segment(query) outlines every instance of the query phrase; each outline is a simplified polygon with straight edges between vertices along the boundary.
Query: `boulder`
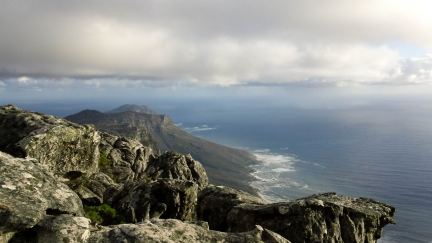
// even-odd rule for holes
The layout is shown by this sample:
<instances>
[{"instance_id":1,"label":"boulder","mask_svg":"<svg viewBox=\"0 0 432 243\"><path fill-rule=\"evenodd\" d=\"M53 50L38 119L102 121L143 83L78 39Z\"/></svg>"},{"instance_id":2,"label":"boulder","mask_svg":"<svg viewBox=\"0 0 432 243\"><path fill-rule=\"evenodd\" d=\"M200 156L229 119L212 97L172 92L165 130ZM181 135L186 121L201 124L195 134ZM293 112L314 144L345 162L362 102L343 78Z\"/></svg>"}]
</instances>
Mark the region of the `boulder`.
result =
<instances>
[{"instance_id":1,"label":"boulder","mask_svg":"<svg viewBox=\"0 0 432 243\"><path fill-rule=\"evenodd\" d=\"M124 215L126 215L127 222L141 222L151 218L171 218L188 221L193 221L196 217L196 208L198 188L197 184L189 181L164 179L160 179L152 182L143 182L131 185L125 185L124 189L117 195L114 196L112 202L109 203Z\"/></svg>"},{"instance_id":2,"label":"boulder","mask_svg":"<svg viewBox=\"0 0 432 243\"><path fill-rule=\"evenodd\" d=\"M77 177L84 173L89 174L96 172L98 167L98 163L100 135L93 127L78 125L53 116L43 115L39 113L25 111L11 105L0 107L0 146L0 150L8 153L16 157L31 157L35 159L57 175L68 177Z\"/></svg>"},{"instance_id":3,"label":"boulder","mask_svg":"<svg viewBox=\"0 0 432 243\"><path fill-rule=\"evenodd\" d=\"M226 223L227 216L230 211L233 207L244 203L248 203L258 205L264 204L264 202L261 198L257 197L245 192L227 187L210 185L199 192L198 201L198 207L197 211L198 217L201 220L208 221L210 229L215 230L224 231L228 231L228 226Z\"/></svg>"},{"instance_id":4,"label":"boulder","mask_svg":"<svg viewBox=\"0 0 432 243\"><path fill-rule=\"evenodd\" d=\"M75 217L71 215L63 214L64 215L52 216L46 218L38 224L37 230L35 234L38 242L51 242L62 243L60 242L69 243L80 243L89 242L90 232L91 229L90 220L84 217Z\"/></svg>"},{"instance_id":5,"label":"boulder","mask_svg":"<svg viewBox=\"0 0 432 243\"><path fill-rule=\"evenodd\" d=\"M62 213L66 213L74 215L83 215L83 209L81 201L77 195L64 184L59 181L34 159L27 159L15 158L0 151L0 235L9 232L14 232L31 228L34 226L48 215L56 215Z\"/></svg>"},{"instance_id":6,"label":"boulder","mask_svg":"<svg viewBox=\"0 0 432 243\"><path fill-rule=\"evenodd\" d=\"M357 243L367 242L371 243L376 242L381 236L382 228L386 225L393 222L394 208L386 204L371 199L361 198L354 198L338 195L335 193L325 193L311 196L291 202L277 203L264 205L250 204L240 204L232 208L228 214L226 220L228 231L235 232L241 232L251 230L257 224L276 232L292 242L344 242Z\"/></svg>"},{"instance_id":7,"label":"boulder","mask_svg":"<svg viewBox=\"0 0 432 243\"><path fill-rule=\"evenodd\" d=\"M209 230L196 224L192 224L173 219L154 219L150 221L140 224L125 224L103 227L96 231L92 231L88 242L101 243L133 242L140 243L155 243L159 242L174 243L208 242L247 243L290 243L281 236L275 233L257 226L251 231L243 233L228 233Z\"/></svg>"},{"instance_id":8,"label":"boulder","mask_svg":"<svg viewBox=\"0 0 432 243\"><path fill-rule=\"evenodd\" d=\"M107 175L101 172L92 174L88 177L81 177L65 182L68 186L76 192L81 199L85 205L90 205L92 206L99 205L110 200L113 195L121 190L122 184L117 183Z\"/></svg>"},{"instance_id":9,"label":"boulder","mask_svg":"<svg viewBox=\"0 0 432 243\"><path fill-rule=\"evenodd\" d=\"M192 158L191 155L184 155L174 152L166 152L161 155L150 160L146 170L147 175L153 180L161 178L177 179L182 180L188 180L197 183L200 188L205 187L208 183L208 178L205 170L203 166L197 161Z\"/></svg>"},{"instance_id":10,"label":"boulder","mask_svg":"<svg viewBox=\"0 0 432 243\"><path fill-rule=\"evenodd\" d=\"M153 150L149 147L144 146L139 142L135 140L122 137L119 137L105 133L101 133L102 139L100 146L101 156L100 154L99 164L100 170L111 177L115 181L121 183L128 183L141 180L147 177L145 170L150 159L154 157Z\"/></svg>"}]
</instances>

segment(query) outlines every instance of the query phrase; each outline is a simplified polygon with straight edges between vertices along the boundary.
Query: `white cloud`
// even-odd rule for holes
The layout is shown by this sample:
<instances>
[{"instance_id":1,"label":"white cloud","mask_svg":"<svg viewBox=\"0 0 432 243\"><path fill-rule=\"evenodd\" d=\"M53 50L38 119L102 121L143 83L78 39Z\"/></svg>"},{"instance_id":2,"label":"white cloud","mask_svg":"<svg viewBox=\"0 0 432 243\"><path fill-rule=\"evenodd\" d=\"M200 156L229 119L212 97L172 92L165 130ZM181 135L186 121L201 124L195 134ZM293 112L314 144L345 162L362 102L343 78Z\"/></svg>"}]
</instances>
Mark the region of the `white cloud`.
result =
<instances>
[{"instance_id":1,"label":"white cloud","mask_svg":"<svg viewBox=\"0 0 432 243\"><path fill-rule=\"evenodd\" d=\"M389 47L394 42L403 42L427 50L432 50L432 17L429 13L432 3L427 0L355 0L351 1L329 0L324 3L311 0L298 1L288 0L276 0L271 3L257 0L219 1L192 0L185 2L158 0L135 1L93 0L84 2L51 0L45 1L31 1L18 0L3 3L0 12L0 71L15 76L17 85L43 87L58 81L57 86L69 86L77 82L90 86L99 87L106 85L165 85L174 83L231 85L240 84L282 84L294 82L349 84L402 83L430 83L430 57L402 58L397 50ZM86 81L74 80L78 75L87 77Z\"/></svg>"}]
</instances>

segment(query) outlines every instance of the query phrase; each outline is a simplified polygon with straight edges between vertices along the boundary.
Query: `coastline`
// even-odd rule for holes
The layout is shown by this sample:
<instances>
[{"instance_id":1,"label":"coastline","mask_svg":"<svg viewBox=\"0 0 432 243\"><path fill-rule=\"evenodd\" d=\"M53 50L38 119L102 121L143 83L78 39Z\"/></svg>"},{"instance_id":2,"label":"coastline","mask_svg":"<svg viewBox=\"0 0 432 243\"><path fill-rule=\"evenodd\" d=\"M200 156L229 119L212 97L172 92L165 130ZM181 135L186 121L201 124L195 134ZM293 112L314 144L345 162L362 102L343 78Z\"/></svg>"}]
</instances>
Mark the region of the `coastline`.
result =
<instances>
[{"instance_id":1,"label":"coastline","mask_svg":"<svg viewBox=\"0 0 432 243\"><path fill-rule=\"evenodd\" d=\"M266 201L271 202L291 201L301 197L308 196L319 192L319 191L311 189L309 185L303 182L297 181L294 176L297 172L296 165L301 162L295 155L279 153L275 153L269 149L260 149L256 150L248 150L254 156L257 163L248 166L253 171L249 174L254 178L250 183L250 186L257 190L257 194ZM290 195L289 191L296 195Z\"/></svg>"}]
</instances>

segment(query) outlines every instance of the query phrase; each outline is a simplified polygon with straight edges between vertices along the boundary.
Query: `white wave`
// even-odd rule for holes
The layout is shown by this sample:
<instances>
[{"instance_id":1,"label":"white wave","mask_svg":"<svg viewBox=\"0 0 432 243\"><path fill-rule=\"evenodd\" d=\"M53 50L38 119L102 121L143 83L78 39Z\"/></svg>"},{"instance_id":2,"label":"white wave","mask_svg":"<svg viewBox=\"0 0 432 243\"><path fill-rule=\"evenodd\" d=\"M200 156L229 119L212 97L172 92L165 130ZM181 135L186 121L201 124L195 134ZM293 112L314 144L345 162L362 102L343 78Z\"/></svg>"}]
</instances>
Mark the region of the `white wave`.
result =
<instances>
[{"instance_id":1,"label":"white wave","mask_svg":"<svg viewBox=\"0 0 432 243\"><path fill-rule=\"evenodd\" d=\"M271 170L274 172L290 172L295 171L295 170L288 168L276 168Z\"/></svg>"},{"instance_id":2,"label":"white wave","mask_svg":"<svg viewBox=\"0 0 432 243\"><path fill-rule=\"evenodd\" d=\"M205 124L204 125L191 127L185 127L184 129L190 132L201 132L213 130L218 129L215 127L211 127Z\"/></svg>"},{"instance_id":3,"label":"white wave","mask_svg":"<svg viewBox=\"0 0 432 243\"><path fill-rule=\"evenodd\" d=\"M291 188L301 190L309 190L309 186L307 184L303 184L294 180L292 175L296 172L295 166L299 161L295 156L291 155L274 153L267 149L261 149L252 151L256 159L261 163L250 166L255 171L251 174L256 180L250 184L251 186L258 189L260 196L269 201L280 201L289 199L287 195L281 195L280 191L286 189Z\"/></svg>"},{"instance_id":4,"label":"white wave","mask_svg":"<svg viewBox=\"0 0 432 243\"><path fill-rule=\"evenodd\" d=\"M294 166L295 163L297 159L293 156L278 154L270 152L271 151L267 149L264 149L260 150L255 150L254 153L253 153L257 160L261 162L263 165L267 166L272 169L286 169L290 171L295 171Z\"/></svg>"}]
</instances>

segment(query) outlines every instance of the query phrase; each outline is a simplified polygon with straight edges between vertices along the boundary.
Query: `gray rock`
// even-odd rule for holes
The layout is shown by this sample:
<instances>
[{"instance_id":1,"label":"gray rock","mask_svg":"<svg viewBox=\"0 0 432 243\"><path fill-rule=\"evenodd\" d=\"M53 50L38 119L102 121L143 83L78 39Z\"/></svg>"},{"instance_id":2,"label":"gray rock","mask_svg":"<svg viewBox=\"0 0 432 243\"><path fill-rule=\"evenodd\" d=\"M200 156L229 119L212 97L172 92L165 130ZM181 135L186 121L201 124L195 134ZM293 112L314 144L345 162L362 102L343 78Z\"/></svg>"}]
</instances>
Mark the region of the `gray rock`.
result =
<instances>
[{"instance_id":1,"label":"gray rock","mask_svg":"<svg viewBox=\"0 0 432 243\"><path fill-rule=\"evenodd\" d=\"M193 159L190 155L183 155L178 153L172 152L167 152L157 157L152 159L149 163L146 170L147 175L153 180L161 178L177 179L182 180L187 180L192 181L198 184L200 188L205 187L208 183L208 178L205 170L201 164L197 161Z\"/></svg>"},{"instance_id":2,"label":"gray rock","mask_svg":"<svg viewBox=\"0 0 432 243\"><path fill-rule=\"evenodd\" d=\"M77 195L64 184L60 182L50 173L44 168L40 166L36 160L15 158L0 151L0 234L18 231L30 228L34 226L48 215L53 215L61 213L67 213L75 215L83 215L83 210L81 201Z\"/></svg>"},{"instance_id":3,"label":"gray rock","mask_svg":"<svg viewBox=\"0 0 432 243\"><path fill-rule=\"evenodd\" d=\"M101 156L99 160L99 166L101 171L108 175L117 182L122 183L127 183L139 181L146 178L147 176L145 172L149 160L154 157L153 150L149 147L144 146L139 142L135 140L122 137L119 137L105 133L101 133L102 139L100 146Z\"/></svg>"},{"instance_id":4,"label":"gray rock","mask_svg":"<svg viewBox=\"0 0 432 243\"><path fill-rule=\"evenodd\" d=\"M222 231L228 230L228 226L226 222L227 215L233 207L245 203L250 203L258 205L264 204L264 201L262 199L245 192L234 189L227 187L210 185L199 192L198 201L198 208L197 213L199 219L209 222L210 229Z\"/></svg>"},{"instance_id":5,"label":"gray rock","mask_svg":"<svg viewBox=\"0 0 432 243\"><path fill-rule=\"evenodd\" d=\"M201 242L253 243L261 243L265 242L272 243L289 243L289 241L273 232L266 230L259 226L254 227L253 231L242 233L229 233L213 231L204 228L195 224L188 223L173 219L162 220L153 220L140 224L126 224L104 227L96 231L92 231L88 242L95 243L115 243L120 242L153 243L160 242L173 243L178 242L182 243Z\"/></svg>"},{"instance_id":6,"label":"gray rock","mask_svg":"<svg viewBox=\"0 0 432 243\"><path fill-rule=\"evenodd\" d=\"M63 215L53 216L46 218L38 224L37 234L37 242L44 243L52 242L59 243L81 243L88 242L91 233L90 220L84 217L75 217L71 215L67 215Z\"/></svg>"},{"instance_id":7,"label":"gray rock","mask_svg":"<svg viewBox=\"0 0 432 243\"><path fill-rule=\"evenodd\" d=\"M81 177L74 180L67 181L66 184L78 194L85 205L89 205L94 206L99 205L110 200L113 195L121 190L122 184L117 183L107 175L101 172L92 174L88 177Z\"/></svg>"},{"instance_id":8,"label":"gray rock","mask_svg":"<svg viewBox=\"0 0 432 243\"><path fill-rule=\"evenodd\" d=\"M16 157L31 157L37 159L39 163L43 164L51 171L58 175L69 177L77 177L84 173L89 174L96 172L98 167L98 159L99 153L98 148L100 140L99 134L92 126L83 126L72 123L65 120L37 113L22 110L10 105L0 107L0 146L0 150L8 153Z\"/></svg>"},{"instance_id":9,"label":"gray rock","mask_svg":"<svg viewBox=\"0 0 432 243\"><path fill-rule=\"evenodd\" d=\"M171 218L189 221L195 220L196 216L196 208L198 188L197 184L189 181L164 179L160 179L152 182L143 182L131 185L125 185L125 189L115 196L110 204L124 215L126 215L126 220L133 223L143 221L150 217L151 218Z\"/></svg>"},{"instance_id":10,"label":"gray rock","mask_svg":"<svg viewBox=\"0 0 432 243\"><path fill-rule=\"evenodd\" d=\"M311 196L291 202L262 205L250 204L241 204L232 208L228 214L226 222L229 231L236 232L241 232L251 230L257 224L276 232L293 242L346 242L355 243L366 242L371 243L376 242L381 236L382 228L389 223L393 223L394 208L390 206L370 199L341 196L334 193L326 193Z\"/></svg>"}]
</instances>

